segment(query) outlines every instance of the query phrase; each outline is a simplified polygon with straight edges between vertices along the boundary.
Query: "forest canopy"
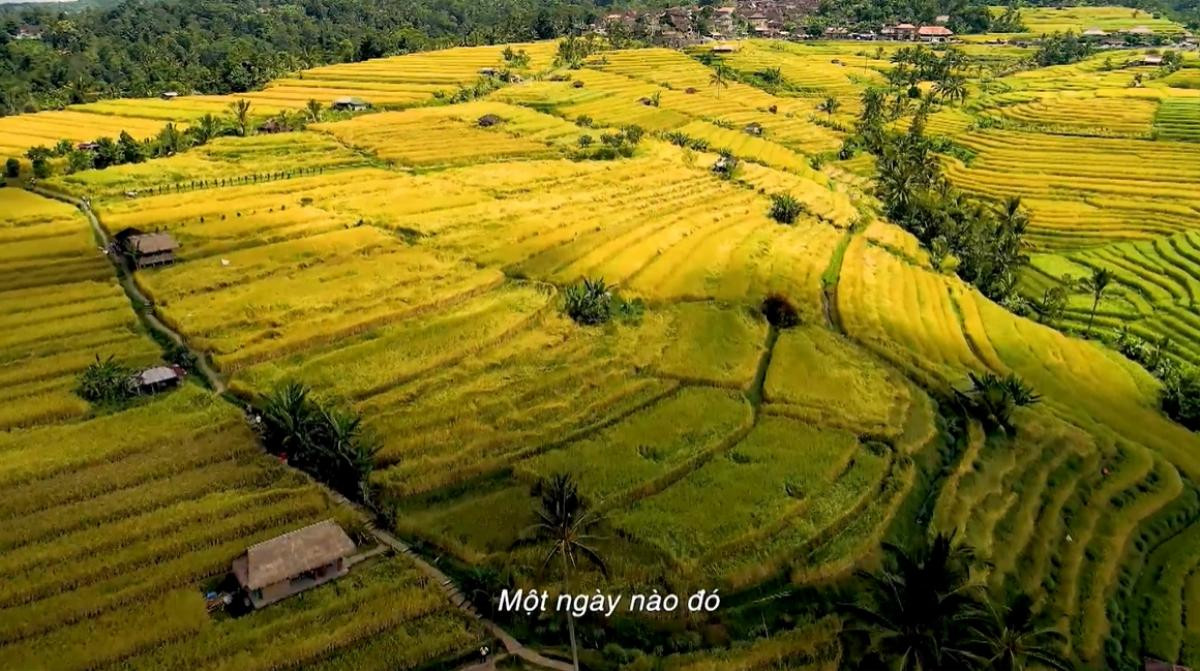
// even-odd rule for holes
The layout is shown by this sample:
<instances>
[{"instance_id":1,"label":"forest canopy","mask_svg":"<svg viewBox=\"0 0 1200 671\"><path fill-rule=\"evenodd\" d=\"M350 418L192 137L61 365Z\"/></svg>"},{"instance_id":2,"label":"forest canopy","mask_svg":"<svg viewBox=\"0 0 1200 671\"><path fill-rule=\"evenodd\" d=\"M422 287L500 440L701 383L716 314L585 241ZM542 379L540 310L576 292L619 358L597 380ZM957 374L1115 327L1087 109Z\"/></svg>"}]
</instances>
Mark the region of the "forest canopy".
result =
<instances>
[{"instance_id":1,"label":"forest canopy","mask_svg":"<svg viewBox=\"0 0 1200 671\"><path fill-rule=\"evenodd\" d=\"M212 93L240 92L259 87L275 76L315 65L352 61L447 46L521 41L556 37L592 22L598 11L590 0L497 0L485 3L465 0L275 0L264 2L251 0L129 0L111 8L66 12L56 9L28 7L0 12L0 114L12 114L103 97L156 95L166 89ZM41 40L14 39L23 26L41 29Z\"/></svg>"}]
</instances>

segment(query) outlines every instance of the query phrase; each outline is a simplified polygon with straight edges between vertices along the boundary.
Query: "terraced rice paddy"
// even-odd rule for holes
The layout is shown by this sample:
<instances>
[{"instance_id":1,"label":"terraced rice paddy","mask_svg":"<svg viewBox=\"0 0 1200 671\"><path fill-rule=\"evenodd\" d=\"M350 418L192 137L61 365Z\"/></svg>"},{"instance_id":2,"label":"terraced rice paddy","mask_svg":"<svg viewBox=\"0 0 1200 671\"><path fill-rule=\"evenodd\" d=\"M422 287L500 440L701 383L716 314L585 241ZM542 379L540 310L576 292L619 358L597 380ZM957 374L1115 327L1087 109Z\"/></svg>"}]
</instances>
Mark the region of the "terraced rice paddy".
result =
<instances>
[{"instance_id":1,"label":"terraced rice paddy","mask_svg":"<svg viewBox=\"0 0 1200 671\"><path fill-rule=\"evenodd\" d=\"M11 188L0 189L2 211L19 215L5 221L8 272L0 277L5 336L0 346L6 402L0 425L0 480L6 492L0 511L5 530L0 536L3 568L10 577L0 589L0 658L15 669L79 669L113 665L129 668L273 668L294 664L390 668L410 668L473 651L482 635L454 610L438 588L403 559L382 557L360 565L346 578L278 608L236 620L213 621L205 611L204 594L248 545L332 516L352 530L361 527L355 516L335 505L309 481L262 454L239 411L194 383L157 398L142 398L119 412L92 407L73 393L77 373L96 356L111 356L134 368L158 363L162 351L146 334L93 239L87 221L74 207Z\"/></svg>"},{"instance_id":2,"label":"terraced rice paddy","mask_svg":"<svg viewBox=\"0 0 1200 671\"><path fill-rule=\"evenodd\" d=\"M1157 17L1146 11L1120 6L1028 7L1020 9L1020 18L1026 27L1028 36L1071 31L1077 34L1094 27L1107 32L1117 32L1142 27L1159 34L1179 33L1183 29L1180 25L1164 17ZM1004 7L992 7L993 14L1003 13Z\"/></svg>"},{"instance_id":3,"label":"terraced rice paddy","mask_svg":"<svg viewBox=\"0 0 1200 671\"><path fill-rule=\"evenodd\" d=\"M167 230L182 243L176 264L134 273L158 316L213 362L234 393L246 400L293 379L360 415L382 439L373 481L398 507L394 530L453 563L541 587L545 547L525 543L539 479L567 470L603 519L598 530L609 576L582 568L575 577L583 588L712 588L759 603L763 589L818 588L877 565L882 543L920 529L955 530L990 563L982 578L1000 593L1027 592L1056 619L1082 669L1106 669L1106 640L1167 658L1198 662L1191 608L1200 608L1195 554L1200 442L1157 410L1158 381L1110 349L1007 312L949 273L938 272L914 237L882 219L867 186L872 160L832 158L844 135L820 123L814 105L831 94L847 106L829 121L849 121L862 88L880 81L891 62L856 44L748 42L721 58L742 74L777 65L789 85L773 94L739 82L717 89L701 61L668 49L601 51L579 68L504 86L481 100L372 113L287 135L225 138L174 158L51 179L51 186L90 197L105 229ZM69 392L75 371L111 342L128 358L157 358L74 209L3 188L0 200L22 215L1 228L0 295L13 334L0 347L18 400L0 421L0 483L10 484L0 569L22 578L0 590L0 652L20 661L65 649L72 666L408 668L461 656L481 639L399 558L376 559L334 586L238 621L205 619L198 586L248 543L326 516L349 518L303 479L259 455L238 411L194 385L116 413L97 413ZM942 105L928 125L971 158L944 158L954 184L983 197L1021 196L1030 213L1031 262L1020 285L1028 297L1103 266L1117 277L1096 325L1173 338L1175 355L1200 363L1196 219L1200 164L1189 131L1194 93L1158 79L1127 89L1133 70L1107 70L1095 61L998 77L964 105ZM304 87L423 94L473 81L502 46L420 54L310 71L260 93L290 106ZM829 617L719 649L664 656L664 669L837 668L839 620ZM1017 413L1015 438L991 434L954 413L949 392L978 372L1017 373L1044 398ZM580 277L603 278L638 306L605 326L581 327L562 313L563 291ZM573 161L579 136L599 137L632 123L649 131L631 157ZM760 306L773 293L797 307L799 326L769 326ZM806 208L791 226L770 219L770 195L786 191ZM1061 326L1079 328L1090 313L1089 297L1075 290ZM1025 51L972 45L971 55L1009 64ZM713 174L718 149L743 160L733 180ZM551 68L552 45L527 45L534 71ZM707 152L671 145L667 131L707 142ZM128 571L113 576L85 557L110 556ZM107 643L85 651L77 642L97 630Z\"/></svg>"}]
</instances>

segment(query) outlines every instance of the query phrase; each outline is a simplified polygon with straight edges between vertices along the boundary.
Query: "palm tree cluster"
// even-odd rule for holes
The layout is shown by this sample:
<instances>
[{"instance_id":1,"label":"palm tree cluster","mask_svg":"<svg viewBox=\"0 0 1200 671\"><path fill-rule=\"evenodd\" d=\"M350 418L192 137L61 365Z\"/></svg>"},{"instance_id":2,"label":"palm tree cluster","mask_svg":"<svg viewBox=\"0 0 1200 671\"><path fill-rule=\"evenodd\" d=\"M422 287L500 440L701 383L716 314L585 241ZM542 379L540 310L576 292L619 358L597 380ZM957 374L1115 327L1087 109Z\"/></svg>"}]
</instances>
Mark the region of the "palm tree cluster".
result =
<instances>
[{"instance_id":1,"label":"palm tree cluster","mask_svg":"<svg viewBox=\"0 0 1200 671\"><path fill-rule=\"evenodd\" d=\"M859 141L878 156L877 194L883 202L888 218L912 233L929 248L941 249L957 258L957 274L991 299L1003 302L1014 294L1020 267L1029 261L1023 251L1022 239L1030 220L1018 198L1011 198L998 205L968 196L953 187L943 173L924 131L929 109L927 100L916 112L907 133L897 134L886 131L883 126L883 93L877 89L864 94L862 116L859 122Z\"/></svg>"},{"instance_id":2,"label":"palm tree cluster","mask_svg":"<svg viewBox=\"0 0 1200 671\"><path fill-rule=\"evenodd\" d=\"M998 430L1010 433L1014 430L1012 416L1016 408L1031 405L1040 401L1040 396L1014 373L1001 377L989 372L982 375L969 373L971 387L966 392L955 390L957 398L967 414L979 420L989 431Z\"/></svg>"},{"instance_id":3,"label":"palm tree cluster","mask_svg":"<svg viewBox=\"0 0 1200 671\"><path fill-rule=\"evenodd\" d=\"M912 91L920 81L934 81L934 91L942 100L962 102L967 97L966 78L958 73L968 65L968 57L959 49L947 49L941 55L924 46L902 47L892 55L891 60L896 65L887 75L889 82L898 88L906 88Z\"/></svg>"},{"instance_id":4,"label":"palm tree cluster","mask_svg":"<svg viewBox=\"0 0 1200 671\"><path fill-rule=\"evenodd\" d=\"M1027 669L1071 669L1062 655L1064 638L1035 612L1032 600L1020 593L1005 607L995 607L984 590L972 580L972 570L977 563L974 551L968 545L956 543L952 535L940 534L912 552L893 545L884 545L887 555L884 567L877 573L859 573L865 584L861 601L843 606L848 621L843 633L849 656L860 658L855 668L903 671L1015 671Z\"/></svg>"},{"instance_id":5,"label":"palm tree cluster","mask_svg":"<svg viewBox=\"0 0 1200 671\"><path fill-rule=\"evenodd\" d=\"M358 415L326 407L312 397L310 389L303 384L290 382L277 388L263 399L260 408L259 430L263 441L268 450L285 458L293 465L311 474L353 500L373 506L369 479L375 465L375 458L380 448L378 441L366 428Z\"/></svg>"}]
</instances>

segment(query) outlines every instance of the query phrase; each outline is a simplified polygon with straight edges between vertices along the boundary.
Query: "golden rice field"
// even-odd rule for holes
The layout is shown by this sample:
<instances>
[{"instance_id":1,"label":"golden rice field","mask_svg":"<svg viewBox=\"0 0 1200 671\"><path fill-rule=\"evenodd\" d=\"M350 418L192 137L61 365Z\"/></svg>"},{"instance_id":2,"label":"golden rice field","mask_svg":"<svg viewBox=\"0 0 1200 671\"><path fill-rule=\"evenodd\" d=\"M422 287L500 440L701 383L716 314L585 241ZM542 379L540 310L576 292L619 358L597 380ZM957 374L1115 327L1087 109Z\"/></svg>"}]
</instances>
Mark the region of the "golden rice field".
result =
<instances>
[{"instance_id":1,"label":"golden rice field","mask_svg":"<svg viewBox=\"0 0 1200 671\"><path fill-rule=\"evenodd\" d=\"M1020 10L1020 18L1027 30L1027 36L1072 31L1078 34L1093 27L1110 33L1144 27L1155 33L1169 34L1182 32L1182 26L1164 17L1157 17L1145 10L1119 6L1078 6L1074 7L1025 7ZM991 7L993 15L1003 14L1005 7Z\"/></svg>"},{"instance_id":2,"label":"golden rice field","mask_svg":"<svg viewBox=\"0 0 1200 671\"><path fill-rule=\"evenodd\" d=\"M243 401L293 379L360 415L382 440L374 482L399 504L394 531L463 570L502 571L516 586L542 586L545 547L520 542L534 518L534 484L568 470L603 518L598 533L610 574L580 570L578 588L720 588L735 600L824 586L878 565L882 544L928 528L959 533L989 563L981 578L1000 593L1026 592L1055 619L1080 669L1109 669L1106 641L1165 658L1198 663L1189 613L1200 606L1196 559L1200 441L1157 410L1158 381L1110 348L1012 314L932 263L916 238L883 219L870 190L871 158L835 159L844 136L827 121L851 122L860 93L892 65L866 44L748 41L721 58L740 73L777 66L792 88L772 93L742 83L713 87L710 68L688 54L659 48L597 52L578 70L552 70L552 44L527 45L533 70L555 75L508 84L479 100L370 113L285 135L226 138L168 159L54 178L51 187L89 197L104 229L167 230L182 244L176 264L133 273L160 318L207 356ZM122 357L157 357L75 209L5 187L0 200L20 217L1 226L0 291L7 326L0 350L15 401L0 419L0 483L9 484L0 569L21 578L0 589L0 653L23 662L62 649L71 668L282 668L413 668L462 656L483 638L400 558L378 558L331 587L239 621L204 618L198 587L249 542L324 516L346 516L303 479L261 456L236 409L195 385L111 414L95 413L69 391L77 367L112 342ZM941 105L928 127L963 150L943 161L956 186L986 198L1021 197L1031 216L1024 295L1107 266L1117 275L1095 323L1173 338L1180 358L1200 362L1198 191L1195 91L1157 79L1127 88L1134 70L1108 70L1093 60L973 82L966 105ZM256 94L288 104L297 88L427 93L469 82L498 59L501 46L431 52L311 70ZM661 659L667 669L838 668L840 620L804 617L780 631ZM1016 438L987 434L945 402L971 373L1019 374L1044 400L1016 413ZM561 309L565 287L581 278L604 278L641 308L600 327L578 326ZM579 136L600 137L630 123L648 131L633 155L609 161L573 159ZM772 293L796 305L801 324L787 330L769 326L759 306ZM787 192L805 205L792 226L770 219L770 195ZM1026 52L973 44L968 52L991 63L1012 63ZM1076 328L1088 317L1089 297L1074 290L1062 326ZM713 174L719 149L743 161L732 180ZM706 142L708 150L684 149L667 142L668 131ZM830 121L814 109L826 95L845 105ZM108 110L137 109L139 101L107 101ZM95 649L78 644L98 631L108 635ZM139 118L167 119L156 101Z\"/></svg>"},{"instance_id":3,"label":"golden rice field","mask_svg":"<svg viewBox=\"0 0 1200 671\"><path fill-rule=\"evenodd\" d=\"M130 303L113 278L113 270L93 242L87 221L75 208L11 187L0 190L5 217L5 273L0 279L4 337L0 343L5 412L0 417L0 480L6 492L0 513L5 529L0 537L6 581L0 591L0 656L11 669L143 668L277 668L288 665L370 668L413 668L473 651L482 634L454 610L437 586L403 559L382 557L358 566L348 578L282 607L237 620L215 621L206 614L203 594L248 545L332 516L353 530L361 524L308 481L262 454L239 411L195 384L116 412L91 407L72 392L77 372L99 354L135 367L158 363L162 351L145 334Z\"/></svg>"}]
</instances>

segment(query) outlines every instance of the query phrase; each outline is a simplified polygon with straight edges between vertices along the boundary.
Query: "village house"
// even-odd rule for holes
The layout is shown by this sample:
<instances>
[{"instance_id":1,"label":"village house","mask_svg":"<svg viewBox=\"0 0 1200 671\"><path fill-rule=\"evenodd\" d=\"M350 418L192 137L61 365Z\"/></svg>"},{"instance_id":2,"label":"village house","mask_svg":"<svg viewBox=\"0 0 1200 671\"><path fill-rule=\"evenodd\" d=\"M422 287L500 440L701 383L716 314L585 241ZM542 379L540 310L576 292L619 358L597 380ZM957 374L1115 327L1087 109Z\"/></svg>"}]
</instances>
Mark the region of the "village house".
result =
<instances>
[{"instance_id":1,"label":"village house","mask_svg":"<svg viewBox=\"0 0 1200 671\"><path fill-rule=\"evenodd\" d=\"M165 91L160 94L161 99L166 100L172 100L176 99L179 95L179 93L175 91Z\"/></svg>"},{"instance_id":2,"label":"village house","mask_svg":"<svg viewBox=\"0 0 1200 671\"><path fill-rule=\"evenodd\" d=\"M917 31L917 35L920 40L929 43L942 43L950 41L953 37L954 33L949 29L943 26L922 26Z\"/></svg>"},{"instance_id":3,"label":"village house","mask_svg":"<svg viewBox=\"0 0 1200 671\"><path fill-rule=\"evenodd\" d=\"M132 376L130 383L138 394L154 394L178 386L187 373L179 366L158 366L146 369Z\"/></svg>"},{"instance_id":4,"label":"village house","mask_svg":"<svg viewBox=\"0 0 1200 671\"><path fill-rule=\"evenodd\" d=\"M910 23L902 23L894 26L893 31L896 40L913 40L917 31L917 27Z\"/></svg>"},{"instance_id":5,"label":"village house","mask_svg":"<svg viewBox=\"0 0 1200 671\"><path fill-rule=\"evenodd\" d=\"M340 111L362 111L370 108L370 103L363 99L358 97L341 97L332 101L331 108Z\"/></svg>"},{"instance_id":6,"label":"village house","mask_svg":"<svg viewBox=\"0 0 1200 671\"><path fill-rule=\"evenodd\" d=\"M135 268L139 269L170 264L175 262L175 252L179 247L178 242L169 234L164 232L144 233L137 229L127 228L119 232L114 236L117 250L131 260Z\"/></svg>"},{"instance_id":7,"label":"village house","mask_svg":"<svg viewBox=\"0 0 1200 671\"><path fill-rule=\"evenodd\" d=\"M716 10L713 15L712 24L714 34L725 36L732 35L735 29L735 25L733 19L735 8L731 7L721 7Z\"/></svg>"},{"instance_id":8,"label":"village house","mask_svg":"<svg viewBox=\"0 0 1200 671\"><path fill-rule=\"evenodd\" d=\"M1164 60L1163 56L1156 54L1144 54L1140 60L1134 62L1133 65L1152 66L1161 66Z\"/></svg>"},{"instance_id":9,"label":"village house","mask_svg":"<svg viewBox=\"0 0 1200 671\"><path fill-rule=\"evenodd\" d=\"M243 592L245 601L254 608L261 608L303 591L341 577L348 572L346 561L354 552L355 544L334 520L325 520L252 546L232 562L232 572Z\"/></svg>"},{"instance_id":10,"label":"village house","mask_svg":"<svg viewBox=\"0 0 1200 671\"><path fill-rule=\"evenodd\" d=\"M29 25L23 25L18 30L14 37L18 40L38 40L42 39L43 32L40 27Z\"/></svg>"}]
</instances>

